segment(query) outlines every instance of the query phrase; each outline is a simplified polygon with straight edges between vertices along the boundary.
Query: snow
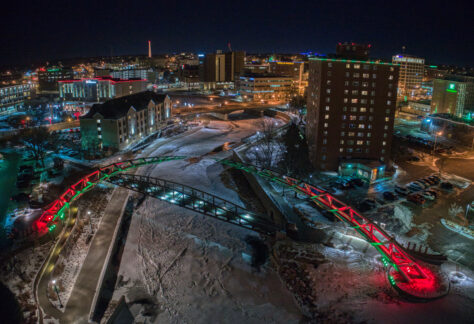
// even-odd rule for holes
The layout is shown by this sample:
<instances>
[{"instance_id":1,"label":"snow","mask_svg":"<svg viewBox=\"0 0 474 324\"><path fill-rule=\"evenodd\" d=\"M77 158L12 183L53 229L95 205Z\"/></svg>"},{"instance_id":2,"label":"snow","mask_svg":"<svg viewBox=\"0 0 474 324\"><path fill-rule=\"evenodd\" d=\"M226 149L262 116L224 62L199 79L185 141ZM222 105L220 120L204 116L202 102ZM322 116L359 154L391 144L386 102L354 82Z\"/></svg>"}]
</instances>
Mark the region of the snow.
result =
<instances>
[{"instance_id":1,"label":"snow","mask_svg":"<svg viewBox=\"0 0 474 324\"><path fill-rule=\"evenodd\" d=\"M268 261L258 272L251 264L252 249L245 241L248 236L259 237L254 232L192 212L153 198L147 198L133 215L119 270L120 281L113 298L116 302L124 294L136 321L175 323L239 322L252 323L270 322L297 323L301 318L300 312L291 295L281 282L277 274ZM239 143L240 139L254 133L261 122L257 119L228 122L212 121L206 126L197 127L173 138L157 140L142 152L142 156L183 155L199 158L161 163L140 168L137 173L171 180L191 186L216 195L239 205L245 206L232 186L224 184L220 177L225 168L215 160L229 156L229 151L209 153L226 143ZM143 304L144 299L153 305L153 312Z\"/></svg>"}]
</instances>

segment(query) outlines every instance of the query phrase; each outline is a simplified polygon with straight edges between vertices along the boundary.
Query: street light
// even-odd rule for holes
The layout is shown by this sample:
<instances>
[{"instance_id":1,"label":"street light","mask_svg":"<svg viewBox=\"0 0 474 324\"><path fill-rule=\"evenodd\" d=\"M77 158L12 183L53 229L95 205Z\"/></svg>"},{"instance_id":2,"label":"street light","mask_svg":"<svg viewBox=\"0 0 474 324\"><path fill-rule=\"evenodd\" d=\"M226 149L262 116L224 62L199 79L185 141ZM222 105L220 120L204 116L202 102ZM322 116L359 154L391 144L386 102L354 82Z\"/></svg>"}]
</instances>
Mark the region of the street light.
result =
<instances>
[{"instance_id":1,"label":"street light","mask_svg":"<svg viewBox=\"0 0 474 324\"><path fill-rule=\"evenodd\" d=\"M91 218L91 211L87 211L87 213L89 220L90 228L92 234L93 232Z\"/></svg>"},{"instance_id":2,"label":"street light","mask_svg":"<svg viewBox=\"0 0 474 324\"><path fill-rule=\"evenodd\" d=\"M60 299L58 287L56 285L56 281L54 278L52 281L54 291L56 292L57 296L60 306L60 308L64 308L63 307L62 303Z\"/></svg>"}]
</instances>

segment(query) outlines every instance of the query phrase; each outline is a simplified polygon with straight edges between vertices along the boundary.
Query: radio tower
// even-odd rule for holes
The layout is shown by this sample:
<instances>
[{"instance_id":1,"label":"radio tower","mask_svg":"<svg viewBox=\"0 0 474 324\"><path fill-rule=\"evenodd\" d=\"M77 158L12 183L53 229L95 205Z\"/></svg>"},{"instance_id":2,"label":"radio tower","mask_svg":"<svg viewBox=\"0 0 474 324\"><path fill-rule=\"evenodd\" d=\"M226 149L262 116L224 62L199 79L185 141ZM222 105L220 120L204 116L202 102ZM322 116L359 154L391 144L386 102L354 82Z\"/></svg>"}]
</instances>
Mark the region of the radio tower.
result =
<instances>
[{"instance_id":1,"label":"radio tower","mask_svg":"<svg viewBox=\"0 0 474 324\"><path fill-rule=\"evenodd\" d=\"M151 58L152 57L151 46L151 40L148 40L148 58Z\"/></svg>"}]
</instances>

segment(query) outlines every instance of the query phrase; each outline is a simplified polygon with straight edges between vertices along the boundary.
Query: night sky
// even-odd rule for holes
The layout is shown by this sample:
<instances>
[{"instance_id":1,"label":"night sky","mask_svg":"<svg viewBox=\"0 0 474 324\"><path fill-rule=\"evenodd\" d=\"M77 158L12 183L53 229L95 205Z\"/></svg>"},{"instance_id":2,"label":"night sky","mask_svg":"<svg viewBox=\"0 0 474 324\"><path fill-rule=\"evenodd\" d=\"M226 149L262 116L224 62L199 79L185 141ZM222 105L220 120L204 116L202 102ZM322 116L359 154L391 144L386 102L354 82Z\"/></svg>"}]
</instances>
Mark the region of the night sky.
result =
<instances>
[{"instance_id":1,"label":"night sky","mask_svg":"<svg viewBox=\"0 0 474 324\"><path fill-rule=\"evenodd\" d=\"M321 53L335 52L335 43L346 41L371 43L373 47L372 56L388 59L405 45L408 53L425 57L430 64L446 64L474 65L474 36L473 10L468 1L348 1L267 1L179 1L174 0L162 1L110 1L106 0L86 1L77 0L47 1L14 1L2 2L1 27L0 65L34 62L40 60L88 56L134 54L147 54L147 39L152 40L153 53L192 51L197 52L209 52L225 48L230 40L234 49L241 49L250 52L291 52L314 51Z\"/></svg>"}]
</instances>

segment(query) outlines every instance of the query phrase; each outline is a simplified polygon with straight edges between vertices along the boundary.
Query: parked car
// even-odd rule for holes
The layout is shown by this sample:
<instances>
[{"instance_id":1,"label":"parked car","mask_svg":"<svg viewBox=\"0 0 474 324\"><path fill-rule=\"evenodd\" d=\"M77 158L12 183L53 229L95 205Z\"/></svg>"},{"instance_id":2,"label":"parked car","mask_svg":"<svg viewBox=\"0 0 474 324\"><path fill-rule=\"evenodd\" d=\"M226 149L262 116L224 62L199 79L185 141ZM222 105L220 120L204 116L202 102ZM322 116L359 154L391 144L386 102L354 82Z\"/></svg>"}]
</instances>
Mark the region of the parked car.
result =
<instances>
[{"instance_id":1,"label":"parked car","mask_svg":"<svg viewBox=\"0 0 474 324\"><path fill-rule=\"evenodd\" d=\"M416 184L417 184L423 189L427 188L429 185L422 181L422 179L420 179L413 182Z\"/></svg>"},{"instance_id":2,"label":"parked car","mask_svg":"<svg viewBox=\"0 0 474 324\"><path fill-rule=\"evenodd\" d=\"M407 196L407 200L419 205L423 205L425 202L425 198L418 194L414 194Z\"/></svg>"},{"instance_id":3,"label":"parked car","mask_svg":"<svg viewBox=\"0 0 474 324\"><path fill-rule=\"evenodd\" d=\"M430 200L435 200L436 197L428 191L424 191L420 193L425 199Z\"/></svg>"},{"instance_id":4,"label":"parked car","mask_svg":"<svg viewBox=\"0 0 474 324\"><path fill-rule=\"evenodd\" d=\"M404 195L408 195L410 192L410 190L405 187L397 186L395 186L395 191L397 194Z\"/></svg>"},{"instance_id":5,"label":"parked car","mask_svg":"<svg viewBox=\"0 0 474 324\"><path fill-rule=\"evenodd\" d=\"M425 192L427 192L434 196L436 199L439 195L439 192L432 189L430 189Z\"/></svg>"},{"instance_id":6,"label":"parked car","mask_svg":"<svg viewBox=\"0 0 474 324\"><path fill-rule=\"evenodd\" d=\"M397 197L394 193L389 191L385 191L383 194L384 199L391 201L393 201L397 199Z\"/></svg>"},{"instance_id":7,"label":"parked car","mask_svg":"<svg viewBox=\"0 0 474 324\"><path fill-rule=\"evenodd\" d=\"M425 189L422 186L416 183L411 183L406 187L412 191L419 191Z\"/></svg>"}]
</instances>

